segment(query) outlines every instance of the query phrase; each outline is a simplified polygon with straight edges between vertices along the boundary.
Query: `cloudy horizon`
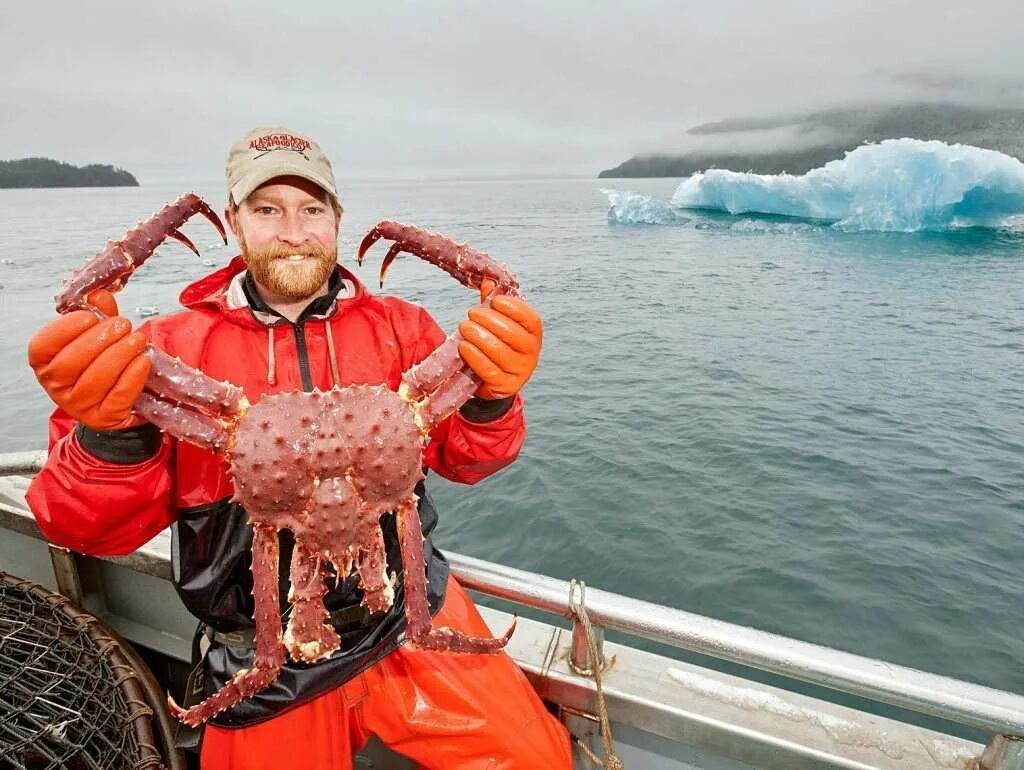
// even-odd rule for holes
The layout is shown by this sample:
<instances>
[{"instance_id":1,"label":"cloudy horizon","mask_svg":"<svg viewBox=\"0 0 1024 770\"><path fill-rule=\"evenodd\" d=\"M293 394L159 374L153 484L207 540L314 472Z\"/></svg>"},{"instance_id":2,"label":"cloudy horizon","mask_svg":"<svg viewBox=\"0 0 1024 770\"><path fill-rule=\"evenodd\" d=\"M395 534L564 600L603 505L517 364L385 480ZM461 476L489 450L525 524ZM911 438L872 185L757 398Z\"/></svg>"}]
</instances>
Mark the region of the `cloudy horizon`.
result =
<instances>
[{"instance_id":1,"label":"cloudy horizon","mask_svg":"<svg viewBox=\"0 0 1024 770\"><path fill-rule=\"evenodd\" d=\"M685 130L701 123L742 117L784 115L864 102L947 101L983 105L1024 106L1024 50L1016 39L1024 18L1024 3L835 2L828 5L787 0L769 4L736 0L687 4L648 0L630 5L582 2L496 4L447 2L375 5L310 3L301 9L261 1L148 6L118 0L97 5L19 5L6 9L0 58L5 68L0 159L42 155L77 164L108 163L127 169L144 182L220 179L228 145L255 125L286 125L318 140L333 159L339 178L508 175L593 176L637 153L674 147Z\"/></svg>"}]
</instances>

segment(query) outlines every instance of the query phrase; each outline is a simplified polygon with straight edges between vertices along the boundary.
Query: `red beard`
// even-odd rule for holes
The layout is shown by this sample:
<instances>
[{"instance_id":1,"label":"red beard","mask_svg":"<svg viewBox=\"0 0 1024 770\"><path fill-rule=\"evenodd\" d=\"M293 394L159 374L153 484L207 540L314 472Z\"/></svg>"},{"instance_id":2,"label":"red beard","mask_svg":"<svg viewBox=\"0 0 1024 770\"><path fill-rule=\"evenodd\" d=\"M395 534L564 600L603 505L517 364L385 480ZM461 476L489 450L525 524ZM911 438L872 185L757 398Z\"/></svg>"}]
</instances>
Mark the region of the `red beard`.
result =
<instances>
[{"instance_id":1,"label":"red beard","mask_svg":"<svg viewBox=\"0 0 1024 770\"><path fill-rule=\"evenodd\" d=\"M241 238L242 253L249 271L256 283L278 297L290 300L301 300L312 296L325 284L337 264L337 248L310 244L299 246L280 244L251 251ZM288 263L287 257L300 254L308 258L299 264Z\"/></svg>"}]
</instances>

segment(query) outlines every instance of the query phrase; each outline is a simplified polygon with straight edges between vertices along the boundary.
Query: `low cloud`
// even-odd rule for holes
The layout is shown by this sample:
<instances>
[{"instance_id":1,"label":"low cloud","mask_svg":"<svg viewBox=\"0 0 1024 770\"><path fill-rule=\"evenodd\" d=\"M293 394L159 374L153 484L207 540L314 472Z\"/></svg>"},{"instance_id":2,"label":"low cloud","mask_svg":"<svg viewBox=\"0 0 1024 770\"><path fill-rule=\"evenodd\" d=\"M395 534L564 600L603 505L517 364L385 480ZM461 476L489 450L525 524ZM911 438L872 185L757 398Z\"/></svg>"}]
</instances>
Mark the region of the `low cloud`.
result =
<instances>
[{"instance_id":1,"label":"low cloud","mask_svg":"<svg viewBox=\"0 0 1024 770\"><path fill-rule=\"evenodd\" d=\"M100 162L124 166L146 180L219 178L229 143L255 125L279 123L309 133L329 149L343 175L589 174L647 147L717 146L725 132L684 133L690 127L735 116L805 115L825 105L916 102L950 95L1024 101L1017 73L1024 72L1023 2L939 0L833 0L721 0L681 3L671 0L640 0L628 5L578 0L477 3L453 0L350 3L310 0L299 8L268 0L209 0L194 14L179 6L108 0L101 20L90 4L8 3L0 33L0 65L9 76L0 83L0 136L5 137L0 159L42 154L77 163ZM822 141L836 127L795 122L738 129L731 140L767 148Z\"/></svg>"}]
</instances>

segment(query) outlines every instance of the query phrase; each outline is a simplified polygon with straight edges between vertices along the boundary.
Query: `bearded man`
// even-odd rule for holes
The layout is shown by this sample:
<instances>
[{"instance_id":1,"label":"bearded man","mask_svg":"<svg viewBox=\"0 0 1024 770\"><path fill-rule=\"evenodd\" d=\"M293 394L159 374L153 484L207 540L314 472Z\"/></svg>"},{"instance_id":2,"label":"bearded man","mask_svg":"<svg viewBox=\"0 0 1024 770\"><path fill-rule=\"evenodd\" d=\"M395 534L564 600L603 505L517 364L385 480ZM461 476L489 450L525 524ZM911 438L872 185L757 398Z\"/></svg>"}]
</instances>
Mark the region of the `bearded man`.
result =
<instances>
[{"instance_id":1,"label":"bearded man","mask_svg":"<svg viewBox=\"0 0 1024 770\"><path fill-rule=\"evenodd\" d=\"M46 324L29 342L29 362L57 408L51 419L49 459L28 490L27 500L48 540L85 554L127 554L170 525L174 583L186 607L199 618L197 680L184 705L211 695L253 660L253 632L250 560L252 531L233 491L224 458L169 436L131 412L150 370L143 348L149 342L213 377L240 385L251 403L273 393L382 382L397 390L400 374L435 350L445 335L423 308L393 297L373 295L337 261L337 240L342 212L329 159L311 139L284 128L259 128L232 146L227 163L227 220L243 251L226 266L188 286L180 296L185 311L149 321L134 333L108 291L93 292L88 300L110 317L101 321L91 311L75 311ZM466 655L419 650L403 643L404 605L371 616L360 604L362 594L352 577L332 583L324 601L343 644L332 656L313 664L286 663L273 685L214 717L204 730L199 760L204 770L296 767L317 770L352 768L352 756L372 734L426 768L569 768L571 763L567 732L548 712L508 655ZM473 484L514 461L526 434L520 391L536 366L542 342L541 318L523 299L502 296L472 309L459 327L465 339L459 352L482 381L475 397L433 431L423 465L454 481ZM417 488L433 626L448 626L474 636L491 635L470 599L449 574L446 560L429 539L438 517L422 483ZM390 570L401 571L394 516L382 517ZM294 542L285 529L281 532L281 607L287 607L288 567Z\"/></svg>"}]
</instances>

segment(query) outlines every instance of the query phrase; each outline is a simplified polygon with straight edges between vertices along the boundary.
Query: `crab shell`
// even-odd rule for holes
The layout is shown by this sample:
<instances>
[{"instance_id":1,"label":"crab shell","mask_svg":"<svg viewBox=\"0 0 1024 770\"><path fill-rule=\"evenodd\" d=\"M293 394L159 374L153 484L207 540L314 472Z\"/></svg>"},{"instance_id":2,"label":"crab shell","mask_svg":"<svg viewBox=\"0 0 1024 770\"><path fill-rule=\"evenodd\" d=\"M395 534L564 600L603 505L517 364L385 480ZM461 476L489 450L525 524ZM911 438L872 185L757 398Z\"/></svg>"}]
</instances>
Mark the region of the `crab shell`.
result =
<instances>
[{"instance_id":1,"label":"crab shell","mask_svg":"<svg viewBox=\"0 0 1024 770\"><path fill-rule=\"evenodd\" d=\"M380 533L379 518L413 496L414 487L424 476L420 463L426 437L417 426L411 406L384 386L359 385L322 392L270 394L252 406L239 422L229 454L236 500L246 508L253 523L266 523L277 529L290 529L318 558L333 564L338 575L347 575L355 565L372 586L384 586L382 601L370 609L387 609L393 596ZM303 629L291 629L296 636Z\"/></svg>"}]
</instances>

